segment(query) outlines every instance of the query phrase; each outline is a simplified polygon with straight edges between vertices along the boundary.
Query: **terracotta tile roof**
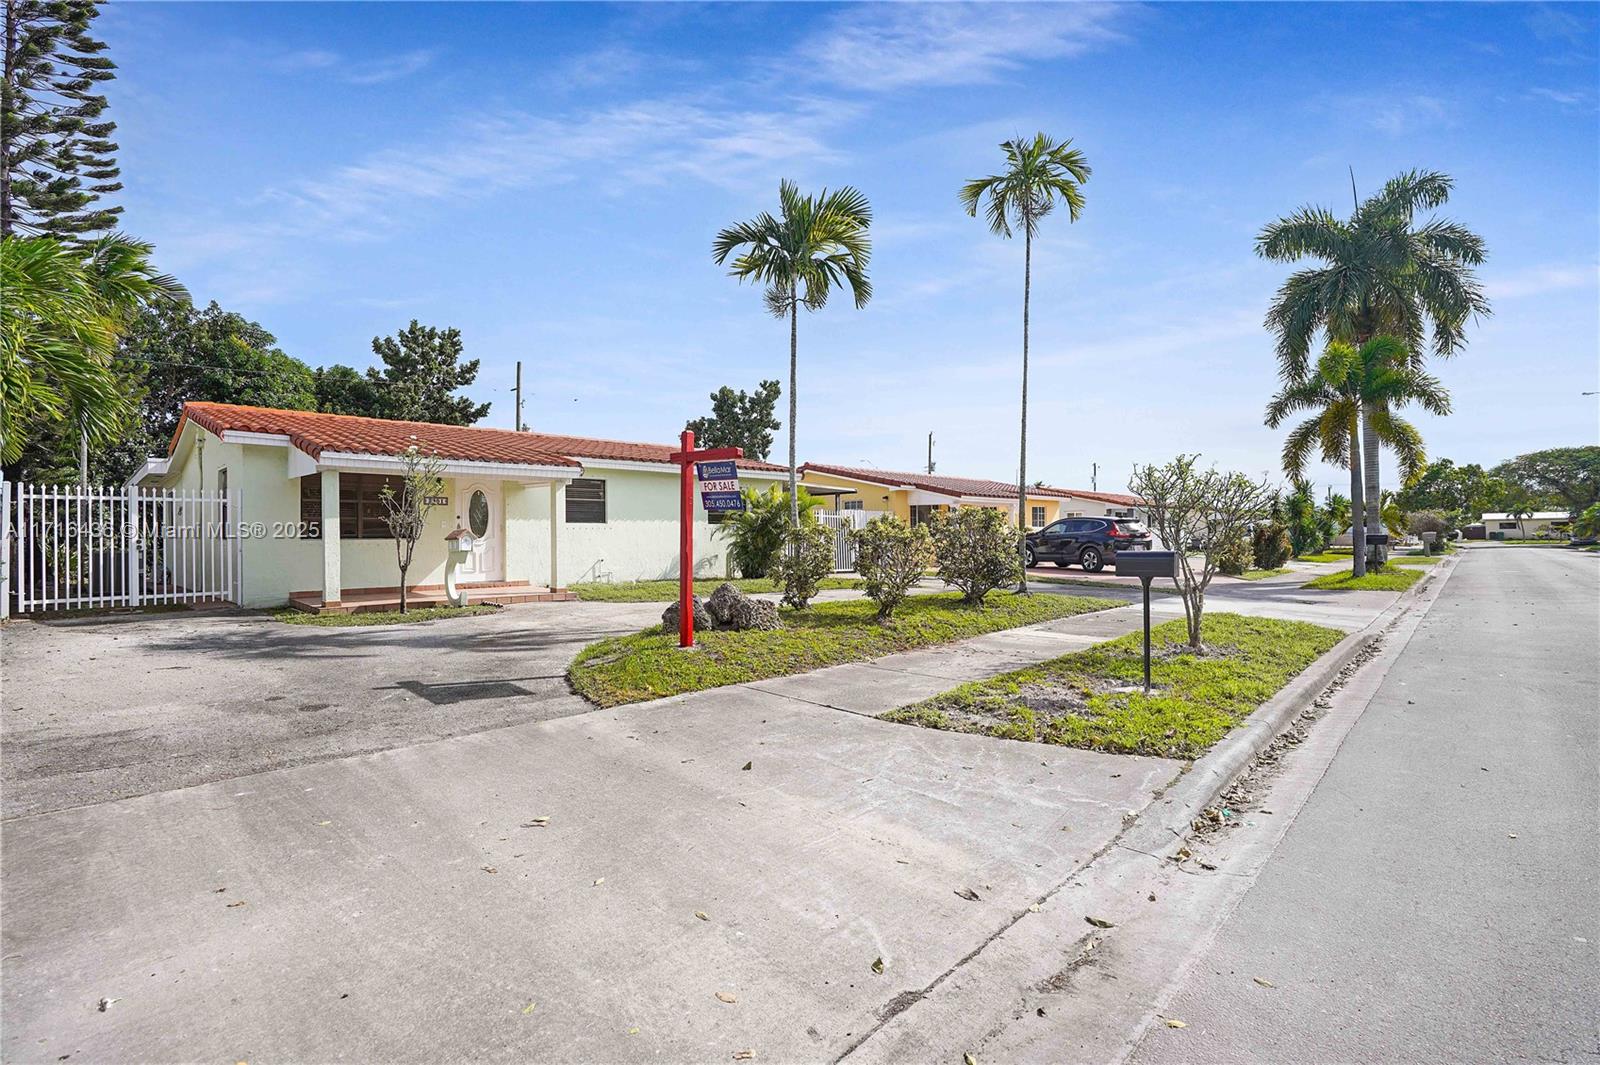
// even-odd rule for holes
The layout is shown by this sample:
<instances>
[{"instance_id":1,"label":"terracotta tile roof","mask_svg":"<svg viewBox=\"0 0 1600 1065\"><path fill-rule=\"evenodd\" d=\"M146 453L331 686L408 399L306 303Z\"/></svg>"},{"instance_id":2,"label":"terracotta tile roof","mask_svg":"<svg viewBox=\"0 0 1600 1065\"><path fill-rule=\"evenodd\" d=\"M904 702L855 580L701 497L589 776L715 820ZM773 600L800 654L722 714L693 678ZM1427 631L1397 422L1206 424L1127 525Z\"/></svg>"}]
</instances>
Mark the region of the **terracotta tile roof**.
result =
<instances>
[{"instance_id":1,"label":"terracotta tile roof","mask_svg":"<svg viewBox=\"0 0 1600 1065\"><path fill-rule=\"evenodd\" d=\"M1144 499L1134 495L1052 487L1045 487L1034 490L1043 495L1082 498L1120 506L1144 506Z\"/></svg>"},{"instance_id":2,"label":"terracotta tile roof","mask_svg":"<svg viewBox=\"0 0 1600 1065\"><path fill-rule=\"evenodd\" d=\"M802 470L843 477L896 487L907 486L937 493L960 497L974 496L1010 498L1016 496L1017 484L984 479L945 476L811 463L806 463Z\"/></svg>"},{"instance_id":3,"label":"terracotta tile roof","mask_svg":"<svg viewBox=\"0 0 1600 1065\"><path fill-rule=\"evenodd\" d=\"M919 473L807 463L802 470L843 477L896 487L909 487L957 497L984 497L1013 499L1017 491L1016 482L1002 482L989 479L942 476ZM1083 498L1123 506L1139 506L1144 504L1139 497L1121 494L1041 486L1027 489L1030 496Z\"/></svg>"},{"instance_id":4,"label":"terracotta tile roof","mask_svg":"<svg viewBox=\"0 0 1600 1065\"><path fill-rule=\"evenodd\" d=\"M545 466L581 466L581 459L667 463L676 445L625 442L479 427L461 427L344 415L204 402L185 403L180 423L169 446L169 455L181 435L184 421L190 420L216 434L229 430L288 436L294 445L315 459L325 451L394 456L414 442L437 452L443 459ZM740 467L773 471L786 468L751 460L740 460Z\"/></svg>"}]
</instances>

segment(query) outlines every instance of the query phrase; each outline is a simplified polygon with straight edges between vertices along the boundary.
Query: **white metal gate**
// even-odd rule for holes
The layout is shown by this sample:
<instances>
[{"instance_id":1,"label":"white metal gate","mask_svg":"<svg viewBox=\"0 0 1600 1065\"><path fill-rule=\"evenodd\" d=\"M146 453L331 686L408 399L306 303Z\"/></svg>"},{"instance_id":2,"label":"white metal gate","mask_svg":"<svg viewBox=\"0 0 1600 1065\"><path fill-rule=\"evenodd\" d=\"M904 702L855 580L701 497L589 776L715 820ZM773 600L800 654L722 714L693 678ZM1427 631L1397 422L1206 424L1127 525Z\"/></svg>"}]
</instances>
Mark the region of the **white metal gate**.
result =
<instances>
[{"instance_id":1,"label":"white metal gate","mask_svg":"<svg viewBox=\"0 0 1600 1065\"><path fill-rule=\"evenodd\" d=\"M0 483L5 503L4 606L22 613L106 607L240 601L242 557L236 532L238 492Z\"/></svg>"},{"instance_id":2,"label":"white metal gate","mask_svg":"<svg viewBox=\"0 0 1600 1065\"><path fill-rule=\"evenodd\" d=\"M836 572L854 571L857 552L849 534L850 530L864 528L868 521L883 512L859 510L848 510L838 512L818 514L819 521L835 531L835 557L834 568Z\"/></svg>"}]
</instances>

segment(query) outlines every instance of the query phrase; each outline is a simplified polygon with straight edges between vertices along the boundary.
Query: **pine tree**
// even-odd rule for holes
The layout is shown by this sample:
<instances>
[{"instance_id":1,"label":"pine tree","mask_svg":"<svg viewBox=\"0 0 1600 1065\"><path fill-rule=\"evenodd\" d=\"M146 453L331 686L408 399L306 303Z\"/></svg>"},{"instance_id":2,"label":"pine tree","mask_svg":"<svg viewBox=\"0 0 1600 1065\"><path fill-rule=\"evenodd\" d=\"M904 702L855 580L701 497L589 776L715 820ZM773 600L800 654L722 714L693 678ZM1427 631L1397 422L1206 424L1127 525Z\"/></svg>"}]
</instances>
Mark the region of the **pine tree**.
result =
<instances>
[{"instance_id":1,"label":"pine tree","mask_svg":"<svg viewBox=\"0 0 1600 1065\"><path fill-rule=\"evenodd\" d=\"M469 397L455 395L455 390L473 385L479 370L479 359L462 361L463 345L459 329L424 327L415 319L394 337L373 338L372 349L384 365L382 371L370 367L366 375L377 396L378 417L453 425L471 425L485 416L491 407L489 403L477 404Z\"/></svg>"},{"instance_id":2,"label":"pine tree","mask_svg":"<svg viewBox=\"0 0 1600 1065\"><path fill-rule=\"evenodd\" d=\"M71 239L112 229L122 207L100 205L101 197L122 189L116 162L115 123L104 117L108 100L94 89L115 77L115 63L101 54L106 46L88 32L99 11L95 0L4 0L4 68L0 96L0 236L39 234Z\"/></svg>"}]
</instances>

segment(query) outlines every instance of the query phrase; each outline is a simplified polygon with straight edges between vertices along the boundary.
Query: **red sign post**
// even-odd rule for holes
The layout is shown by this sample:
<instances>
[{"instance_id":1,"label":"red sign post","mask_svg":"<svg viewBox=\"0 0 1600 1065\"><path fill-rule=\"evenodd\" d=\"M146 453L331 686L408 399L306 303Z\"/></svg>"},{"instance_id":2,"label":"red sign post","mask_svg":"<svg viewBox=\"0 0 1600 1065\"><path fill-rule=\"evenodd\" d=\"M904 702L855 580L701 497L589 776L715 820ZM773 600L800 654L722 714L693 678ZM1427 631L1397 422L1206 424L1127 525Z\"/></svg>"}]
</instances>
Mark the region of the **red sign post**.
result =
<instances>
[{"instance_id":1,"label":"red sign post","mask_svg":"<svg viewBox=\"0 0 1600 1065\"><path fill-rule=\"evenodd\" d=\"M736 459L743 458L742 448L729 447L695 450L694 432L685 429L680 438L680 451L672 453L668 458L680 465L681 502L680 507L680 547L679 632L681 648L693 647L694 640L693 595L694 564L693 557L694 506L694 463L702 461Z\"/></svg>"}]
</instances>

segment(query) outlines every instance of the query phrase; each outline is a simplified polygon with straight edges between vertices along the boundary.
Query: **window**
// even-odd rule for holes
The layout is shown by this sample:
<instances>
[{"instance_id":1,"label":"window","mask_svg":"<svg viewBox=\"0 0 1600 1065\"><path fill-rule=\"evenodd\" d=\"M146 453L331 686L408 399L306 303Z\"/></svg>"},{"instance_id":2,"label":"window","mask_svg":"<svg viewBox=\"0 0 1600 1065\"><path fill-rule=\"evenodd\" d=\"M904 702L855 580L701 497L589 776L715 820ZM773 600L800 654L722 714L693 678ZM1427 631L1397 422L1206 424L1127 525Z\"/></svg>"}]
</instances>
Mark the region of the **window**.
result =
<instances>
[{"instance_id":1,"label":"window","mask_svg":"<svg viewBox=\"0 0 1600 1065\"><path fill-rule=\"evenodd\" d=\"M843 510L848 511L855 511L864 510L864 500L847 500L843 502Z\"/></svg>"},{"instance_id":2,"label":"window","mask_svg":"<svg viewBox=\"0 0 1600 1065\"><path fill-rule=\"evenodd\" d=\"M397 494L403 491L403 478L372 474L340 473L339 478L340 502L340 539L392 539L393 535L388 523L381 493L386 485ZM320 474L311 474L301 478L301 511L302 533L306 538L321 538L322 499Z\"/></svg>"},{"instance_id":3,"label":"window","mask_svg":"<svg viewBox=\"0 0 1600 1065\"><path fill-rule=\"evenodd\" d=\"M606 522L606 482L602 479L579 478L570 482L566 488L565 521L570 524L588 523L593 524L602 524Z\"/></svg>"},{"instance_id":4,"label":"window","mask_svg":"<svg viewBox=\"0 0 1600 1065\"><path fill-rule=\"evenodd\" d=\"M1030 506L1030 527L1039 527L1044 525L1046 509L1044 506Z\"/></svg>"},{"instance_id":5,"label":"window","mask_svg":"<svg viewBox=\"0 0 1600 1065\"><path fill-rule=\"evenodd\" d=\"M1063 517L1081 517L1083 512L1074 511L1067 511L1063 512Z\"/></svg>"},{"instance_id":6,"label":"window","mask_svg":"<svg viewBox=\"0 0 1600 1065\"><path fill-rule=\"evenodd\" d=\"M480 489L473 491L468 508L468 525L473 536L479 539L485 538L489 530L489 503L485 492Z\"/></svg>"},{"instance_id":7,"label":"window","mask_svg":"<svg viewBox=\"0 0 1600 1065\"><path fill-rule=\"evenodd\" d=\"M227 494L228 486L228 470L225 466L217 470L217 489L220 501L221 537L225 539L229 534L229 519Z\"/></svg>"},{"instance_id":8,"label":"window","mask_svg":"<svg viewBox=\"0 0 1600 1065\"><path fill-rule=\"evenodd\" d=\"M1043 535L1052 538L1059 537L1066 534L1070 523L1065 521L1057 521L1045 529Z\"/></svg>"},{"instance_id":9,"label":"window","mask_svg":"<svg viewBox=\"0 0 1600 1065\"><path fill-rule=\"evenodd\" d=\"M912 505L910 509L910 526L915 527L931 520L944 509L941 505Z\"/></svg>"},{"instance_id":10,"label":"window","mask_svg":"<svg viewBox=\"0 0 1600 1065\"><path fill-rule=\"evenodd\" d=\"M1517 522L1513 521L1503 521L1498 523L1498 527L1503 530L1510 530L1517 529L1519 526Z\"/></svg>"}]
</instances>

